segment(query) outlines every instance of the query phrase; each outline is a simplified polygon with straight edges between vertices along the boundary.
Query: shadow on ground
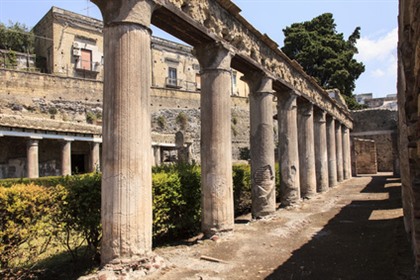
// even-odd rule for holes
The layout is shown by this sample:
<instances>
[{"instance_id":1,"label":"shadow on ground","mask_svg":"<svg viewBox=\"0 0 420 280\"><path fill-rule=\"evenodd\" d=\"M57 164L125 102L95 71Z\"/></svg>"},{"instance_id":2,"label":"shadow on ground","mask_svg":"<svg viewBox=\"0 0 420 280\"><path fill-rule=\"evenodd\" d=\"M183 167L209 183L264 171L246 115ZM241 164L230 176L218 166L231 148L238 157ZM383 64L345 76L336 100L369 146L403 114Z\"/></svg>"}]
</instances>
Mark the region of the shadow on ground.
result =
<instances>
[{"instance_id":1,"label":"shadow on ground","mask_svg":"<svg viewBox=\"0 0 420 280\"><path fill-rule=\"evenodd\" d=\"M332 220L305 245L293 252L292 256L265 279L279 279L283 280L302 279L395 279L416 279L404 274L404 270L412 270L413 264L408 243L403 228L403 218L399 215L395 215L401 207L401 188L399 184L399 179L388 176L373 176L371 181L361 192L360 200L354 200L340 211ZM364 198L370 196L374 200Z\"/></svg>"}]
</instances>

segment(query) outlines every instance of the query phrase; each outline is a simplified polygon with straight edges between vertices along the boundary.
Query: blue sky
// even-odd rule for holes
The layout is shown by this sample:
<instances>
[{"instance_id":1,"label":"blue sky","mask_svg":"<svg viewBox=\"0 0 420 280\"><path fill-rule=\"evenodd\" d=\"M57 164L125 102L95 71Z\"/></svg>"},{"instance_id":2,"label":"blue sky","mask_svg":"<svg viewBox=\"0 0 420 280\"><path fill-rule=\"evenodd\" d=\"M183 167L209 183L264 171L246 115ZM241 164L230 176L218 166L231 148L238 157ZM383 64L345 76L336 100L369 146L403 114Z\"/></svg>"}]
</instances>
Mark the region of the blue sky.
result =
<instances>
[{"instance_id":1,"label":"blue sky","mask_svg":"<svg viewBox=\"0 0 420 280\"><path fill-rule=\"evenodd\" d=\"M301 22L309 20L327 11L333 14L337 25L337 31L348 37L357 26L361 26L361 38L358 42L359 53L356 58L365 64L366 70L357 81L355 93L373 93L375 97L381 97L390 94L396 93L397 59L397 28L398 0L256 0L233 0L242 10L241 14L262 33L266 33L281 46L283 45L283 28L295 22ZM10 21L24 23L30 27L34 26L51 7L55 6L93 17L101 19L101 15L95 5L86 0L0 0L0 22L6 23ZM154 35L169 38L170 36L154 28Z\"/></svg>"}]
</instances>

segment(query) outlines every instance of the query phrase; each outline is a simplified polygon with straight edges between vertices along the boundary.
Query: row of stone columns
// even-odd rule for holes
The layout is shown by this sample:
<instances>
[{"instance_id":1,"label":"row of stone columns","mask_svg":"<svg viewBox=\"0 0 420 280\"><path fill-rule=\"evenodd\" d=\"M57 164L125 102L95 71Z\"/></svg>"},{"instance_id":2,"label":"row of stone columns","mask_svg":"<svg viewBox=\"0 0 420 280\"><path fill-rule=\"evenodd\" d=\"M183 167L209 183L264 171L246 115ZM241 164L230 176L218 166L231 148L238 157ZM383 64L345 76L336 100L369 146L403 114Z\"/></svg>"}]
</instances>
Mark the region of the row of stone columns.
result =
<instances>
[{"instance_id":1,"label":"row of stone columns","mask_svg":"<svg viewBox=\"0 0 420 280\"><path fill-rule=\"evenodd\" d=\"M27 178L39 178L39 138L30 138L27 143ZM71 175L71 141L62 141L61 158L61 176ZM91 145L89 169L90 172L96 171L99 167L100 157L100 143L92 142Z\"/></svg>"},{"instance_id":2,"label":"row of stone columns","mask_svg":"<svg viewBox=\"0 0 420 280\"><path fill-rule=\"evenodd\" d=\"M100 7L104 20L104 80L103 143L102 216L103 235L101 249L102 264L123 262L127 259L136 259L152 250L152 207L151 174L152 155L151 150L150 94L151 82L150 46L151 36L149 28L153 11L155 7L154 1L106 1L92 0ZM201 152L202 230L207 235L232 230L234 225L234 215L232 181L231 134L231 106L230 101L232 51L222 43L214 42L193 47L201 68ZM254 217L265 216L275 211L275 191L274 146L272 100L272 80L261 73L250 73L245 78L250 85L252 194L253 198L252 210ZM300 181L304 182L305 197L316 193L316 158L309 142L314 140L313 125L313 107L308 105L303 110L300 122L306 141L298 141L297 110L297 97L292 91L278 95L278 104L282 189L282 203L288 206L301 198ZM311 173L300 177L300 164ZM324 183L318 187L325 189L326 174L318 179ZM306 158L299 160L299 146ZM325 160L319 170L326 170ZM325 155L325 149L317 153ZM328 158L336 164L336 158ZM321 137L319 141L323 143L325 139Z\"/></svg>"},{"instance_id":3,"label":"row of stone columns","mask_svg":"<svg viewBox=\"0 0 420 280\"><path fill-rule=\"evenodd\" d=\"M279 152L281 180L280 185L281 205L288 206L296 203L302 198L310 198L318 192L322 192L351 176L349 130L329 116L322 110L313 106L310 102L301 99L291 90L275 94L272 89L272 80L267 76L261 73L246 74L244 79L250 87L250 131L251 159L252 209L253 217L257 218L262 217L275 211L274 154L272 108L272 98L273 94L277 96L278 102Z\"/></svg>"}]
</instances>

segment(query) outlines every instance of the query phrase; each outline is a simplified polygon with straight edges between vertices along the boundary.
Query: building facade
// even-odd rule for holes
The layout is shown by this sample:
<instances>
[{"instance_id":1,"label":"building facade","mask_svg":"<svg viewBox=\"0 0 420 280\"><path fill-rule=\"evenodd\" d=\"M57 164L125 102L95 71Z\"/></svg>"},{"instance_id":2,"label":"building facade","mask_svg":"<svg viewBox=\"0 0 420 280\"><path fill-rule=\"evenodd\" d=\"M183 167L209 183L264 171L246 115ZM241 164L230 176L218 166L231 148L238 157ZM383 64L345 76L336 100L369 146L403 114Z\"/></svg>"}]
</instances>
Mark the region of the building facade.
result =
<instances>
[{"instance_id":1,"label":"building facade","mask_svg":"<svg viewBox=\"0 0 420 280\"><path fill-rule=\"evenodd\" d=\"M102 22L91 18L53 7L39 22L33 29L36 35L36 54L37 66L42 73L24 71L24 65L17 70L0 69L0 178L19 177L31 177L81 173L97 170L100 166L100 153L102 114L103 82L103 53ZM200 68L197 59L193 56L191 47L159 38L153 37L151 46L152 50L152 96L151 105L153 138L152 147L155 165L180 159L199 162L200 144ZM247 150L249 146L249 106L247 97L249 90L246 84L240 80L242 74L232 69L231 73L232 81L231 97L232 101L232 123L233 159L240 159L242 151Z\"/></svg>"}]
</instances>

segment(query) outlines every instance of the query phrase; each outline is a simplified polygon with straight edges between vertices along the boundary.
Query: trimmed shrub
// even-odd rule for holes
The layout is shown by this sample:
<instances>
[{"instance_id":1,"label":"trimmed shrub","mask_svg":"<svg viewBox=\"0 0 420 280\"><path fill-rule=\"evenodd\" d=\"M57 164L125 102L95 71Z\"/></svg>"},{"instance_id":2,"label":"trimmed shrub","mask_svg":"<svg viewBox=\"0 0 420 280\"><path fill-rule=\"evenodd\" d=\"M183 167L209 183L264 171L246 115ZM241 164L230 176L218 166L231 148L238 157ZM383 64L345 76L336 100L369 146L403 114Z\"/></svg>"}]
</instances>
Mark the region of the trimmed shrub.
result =
<instances>
[{"instance_id":1,"label":"trimmed shrub","mask_svg":"<svg viewBox=\"0 0 420 280\"><path fill-rule=\"evenodd\" d=\"M49 213L55 212L55 201L53 193L47 189L33 184L25 185L19 184L8 188L0 187L0 261L1 269L6 269L10 268L13 262L24 263L31 257L41 253L48 243L52 234L51 217ZM47 237L44 244L31 245L31 243L40 236ZM18 249L25 243L25 253Z\"/></svg>"},{"instance_id":2,"label":"trimmed shrub","mask_svg":"<svg viewBox=\"0 0 420 280\"><path fill-rule=\"evenodd\" d=\"M176 238L181 238L189 236L198 232L200 227L200 215L201 211L200 206L201 193L200 184L200 169L197 165L183 164L177 164L175 165L165 165L153 168L153 192L154 232L154 237L156 241L163 241Z\"/></svg>"},{"instance_id":3,"label":"trimmed shrub","mask_svg":"<svg viewBox=\"0 0 420 280\"><path fill-rule=\"evenodd\" d=\"M91 173L87 174L74 176L67 176L62 178L62 185L56 185L53 189L58 198L56 202L59 208L59 212L54 217L55 226L61 230L64 234L64 238L59 239L71 254L73 259L77 259L79 254L78 250L86 242L88 246L84 254L91 253L92 257L99 258L99 249L101 237L101 173Z\"/></svg>"},{"instance_id":4,"label":"trimmed shrub","mask_svg":"<svg viewBox=\"0 0 420 280\"><path fill-rule=\"evenodd\" d=\"M234 164L233 167L233 180L234 208L235 216L241 215L245 213L250 212L252 203L251 198L251 172L250 165L244 164Z\"/></svg>"}]
</instances>

